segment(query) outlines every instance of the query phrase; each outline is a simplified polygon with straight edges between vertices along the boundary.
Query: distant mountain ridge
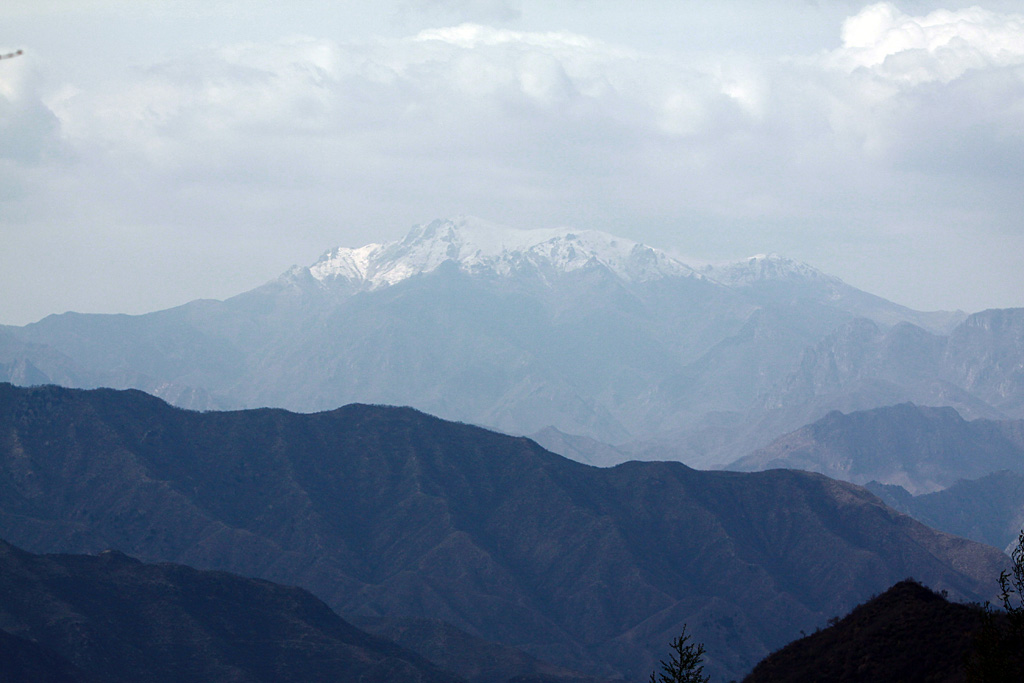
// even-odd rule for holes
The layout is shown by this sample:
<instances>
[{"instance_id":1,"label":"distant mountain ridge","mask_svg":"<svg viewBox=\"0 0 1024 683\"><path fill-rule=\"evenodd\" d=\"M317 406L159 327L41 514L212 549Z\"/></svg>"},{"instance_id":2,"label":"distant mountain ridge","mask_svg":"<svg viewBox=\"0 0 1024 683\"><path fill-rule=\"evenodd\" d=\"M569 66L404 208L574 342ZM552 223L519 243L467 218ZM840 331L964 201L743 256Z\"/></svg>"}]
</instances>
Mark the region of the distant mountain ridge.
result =
<instances>
[{"instance_id":1,"label":"distant mountain ridge","mask_svg":"<svg viewBox=\"0 0 1024 683\"><path fill-rule=\"evenodd\" d=\"M864 487L877 495L892 508L908 514L933 528L1001 548L1009 555L1017 541L1020 530L1024 528L1024 472L998 471L976 479L962 479L943 490L914 496L900 486L869 482Z\"/></svg>"},{"instance_id":2,"label":"distant mountain ridge","mask_svg":"<svg viewBox=\"0 0 1024 683\"><path fill-rule=\"evenodd\" d=\"M631 463L607 469L584 466L544 451L533 442L439 419L408 409L355 405L309 416L273 409L202 413L180 410L141 392L0 386L0 526L11 541L34 552L91 552L112 546L148 561L170 561L230 571L308 588L343 615L392 616L445 620L472 636L510 645L544 661L599 677L645 677L685 622L708 647L710 672L735 678L773 649L907 575L966 599L988 598L1006 558L997 550L933 531L887 508L865 490L818 475L786 471L760 473L700 472L676 463Z\"/></svg>"},{"instance_id":3,"label":"distant mountain ridge","mask_svg":"<svg viewBox=\"0 0 1024 683\"><path fill-rule=\"evenodd\" d=\"M818 472L860 485L871 481L900 486L913 494L928 493L949 487L960 480L976 479L1004 469L1024 474L1024 421L965 420L952 408L930 408L907 403L845 414L835 410L818 421L781 437L765 447L733 463L730 468L745 471L784 467Z\"/></svg>"},{"instance_id":4,"label":"distant mountain ridge","mask_svg":"<svg viewBox=\"0 0 1024 683\"><path fill-rule=\"evenodd\" d=\"M1000 419L1019 417L1024 385L1024 309L992 309L969 315L947 335L936 334L909 323L901 323L888 328L866 319L856 319L838 327L816 345L805 350L796 371L763 399L765 409L786 409L824 401L846 401L840 409L855 410L876 407L857 403L887 393L924 405L950 405L966 416Z\"/></svg>"},{"instance_id":5,"label":"distant mountain ridge","mask_svg":"<svg viewBox=\"0 0 1024 683\"><path fill-rule=\"evenodd\" d=\"M409 405L443 417L486 426L514 434L533 434L548 427L615 445L630 457L677 458L701 467L725 463L835 409L852 410L905 401L954 406L967 417L1024 418L1024 349L1020 348L1024 310L975 313L920 313L861 291L804 264L770 254L728 265L691 268L666 252L593 230L507 230L465 218L416 226L403 240L331 250L312 266L294 268L271 282L225 301L199 301L142 316L58 315L21 328L0 327L0 377L23 385L52 382L68 386L138 388L192 409L221 409L267 406L314 412L353 402Z\"/></svg>"}]
</instances>

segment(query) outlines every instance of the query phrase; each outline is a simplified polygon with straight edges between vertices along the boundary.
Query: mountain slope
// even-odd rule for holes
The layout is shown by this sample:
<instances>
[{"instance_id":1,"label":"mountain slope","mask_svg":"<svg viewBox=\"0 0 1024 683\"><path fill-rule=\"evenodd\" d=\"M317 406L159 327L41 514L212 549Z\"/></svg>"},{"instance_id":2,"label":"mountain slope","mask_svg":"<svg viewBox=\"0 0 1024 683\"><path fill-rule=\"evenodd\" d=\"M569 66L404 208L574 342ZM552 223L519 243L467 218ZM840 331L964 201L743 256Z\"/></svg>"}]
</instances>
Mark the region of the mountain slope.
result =
<instances>
[{"instance_id":1,"label":"mountain slope","mask_svg":"<svg viewBox=\"0 0 1024 683\"><path fill-rule=\"evenodd\" d=\"M0 623L8 632L36 642L99 681L143 683L227 680L280 682L356 680L386 683L397 680L427 683L457 683L458 679L443 673L415 655L354 628L305 591L217 572L202 572L179 565L146 565L113 551L94 556L32 555L0 541Z\"/></svg>"},{"instance_id":2,"label":"mountain slope","mask_svg":"<svg viewBox=\"0 0 1024 683\"><path fill-rule=\"evenodd\" d=\"M341 613L443 619L472 635L518 647L538 658L595 675L645 676L684 623L709 647L711 671L733 677L791 638L907 575L972 600L988 595L1005 557L993 549L935 532L891 510L864 490L817 475L782 471L761 473L697 472L677 463L631 463L608 469L587 467L550 454L530 441L444 421L407 409L353 405L326 413L302 415L273 410L194 414L137 392L22 389L0 384L0 523L11 540L34 551L90 551L113 546L147 560L168 560L252 575L309 588Z\"/></svg>"},{"instance_id":3,"label":"mountain slope","mask_svg":"<svg viewBox=\"0 0 1024 683\"><path fill-rule=\"evenodd\" d=\"M743 290L760 302L768 305L782 301L812 301L822 306L834 306L850 313L855 317L869 319L888 327L904 322L941 334L947 334L967 316L961 312L920 312L896 304L853 287L806 264L775 254L760 254L740 261L708 266L698 269L700 274L734 289Z\"/></svg>"},{"instance_id":4,"label":"mountain slope","mask_svg":"<svg viewBox=\"0 0 1024 683\"><path fill-rule=\"evenodd\" d=\"M548 427L528 437L547 450L577 462L599 467L609 467L630 460L629 456L624 452L614 447L584 436L566 434L553 427Z\"/></svg>"},{"instance_id":5,"label":"mountain slope","mask_svg":"<svg viewBox=\"0 0 1024 683\"><path fill-rule=\"evenodd\" d=\"M815 422L780 438L764 448L733 463L730 468L745 471L782 467L820 472L831 477L863 485L871 481L901 486L913 493L926 493L945 488L962 479L976 479L1003 469L1024 473L1024 421L964 420L953 408L929 408L907 403L845 414L835 411Z\"/></svg>"},{"instance_id":6,"label":"mountain slope","mask_svg":"<svg viewBox=\"0 0 1024 683\"><path fill-rule=\"evenodd\" d=\"M1024 417L1020 410L1024 376L1024 309L985 310L968 316L948 334L937 334L906 322L887 328L865 318L844 324L802 354L798 368L761 398L762 426L767 428L772 424L807 424L833 409L847 412L904 402L952 407L968 418L1008 419Z\"/></svg>"},{"instance_id":7,"label":"mountain slope","mask_svg":"<svg viewBox=\"0 0 1024 683\"><path fill-rule=\"evenodd\" d=\"M967 680L965 662L973 649L973 636L982 627L983 613L979 607L948 602L943 597L912 581L903 581L857 608L830 627L794 642L759 663L742 683L803 683L807 681L898 683L933 681L937 683L959 683Z\"/></svg>"},{"instance_id":8,"label":"mountain slope","mask_svg":"<svg viewBox=\"0 0 1024 683\"><path fill-rule=\"evenodd\" d=\"M913 496L902 487L870 482L865 486L893 508L905 513L936 529L1005 549L1008 554L1017 541L1019 532L1024 526L1024 474L1018 472L1000 471L972 480L961 480L944 490Z\"/></svg>"}]
</instances>

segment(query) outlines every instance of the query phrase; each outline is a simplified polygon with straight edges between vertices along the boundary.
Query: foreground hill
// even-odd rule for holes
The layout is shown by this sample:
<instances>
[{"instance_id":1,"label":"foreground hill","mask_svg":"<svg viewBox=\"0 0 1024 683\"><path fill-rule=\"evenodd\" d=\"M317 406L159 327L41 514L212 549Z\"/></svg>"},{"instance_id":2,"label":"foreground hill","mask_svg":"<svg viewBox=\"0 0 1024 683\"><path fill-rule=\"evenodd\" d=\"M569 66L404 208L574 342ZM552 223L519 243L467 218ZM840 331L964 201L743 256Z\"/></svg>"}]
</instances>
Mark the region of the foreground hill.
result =
<instances>
[{"instance_id":1,"label":"foreground hill","mask_svg":"<svg viewBox=\"0 0 1024 683\"><path fill-rule=\"evenodd\" d=\"M982 627L985 612L978 606L953 603L912 580L898 583L881 595L859 606L848 615L827 628L792 643L759 663L742 683L805 683L809 681L828 681L836 683L960 683L967 680L967 664L975 649L975 638Z\"/></svg>"},{"instance_id":2,"label":"foreground hill","mask_svg":"<svg viewBox=\"0 0 1024 683\"><path fill-rule=\"evenodd\" d=\"M745 471L782 467L819 472L831 477L859 484L871 482L900 486L914 494L933 492L947 487L962 479L977 479L1001 470L1024 473L1024 421L964 420L953 408L930 408L907 403L845 414L835 411L815 422L777 439L767 446L733 463L730 468Z\"/></svg>"},{"instance_id":3,"label":"foreground hill","mask_svg":"<svg viewBox=\"0 0 1024 683\"><path fill-rule=\"evenodd\" d=\"M523 435L549 428L614 444L667 437L689 464L723 463L836 409L867 408L908 400L956 407L972 417L1024 417L1024 383L1019 370L1024 353L1017 342L1024 324L1024 310L976 314L919 313L856 289L809 266L776 256L758 256L725 266L696 270L656 249L599 231L501 230L470 219L423 224L396 242L330 250L309 267L295 267L268 284L225 301L200 301L141 316L62 314L22 327L0 328L0 379L24 385L50 383L81 387L140 388L186 408L208 409L271 406L304 411L324 410L352 402L410 405L433 414Z\"/></svg>"},{"instance_id":4,"label":"foreground hill","mask_svg":"<svg viewBox=\"0 0 1024 683\"><path fill-rule=\"evenodd\" d=\"M389 683L397 680L424 683L459 683L459 679L442 672L414 654L350 626L308 592L220 572L198 571L181 565L146 565L112 550L96 556L68 555L31 555L0 540L0 671L8 671L10 681L89 681L93 683L205 683L209 681L266 682L357 681Z\"/></svg>"},{"instance_id":5,"label":"foreground hill","mask_svg":"<svg viewBox=\"0 0 1024 683\"><path fill-rule=\"evenodd\" d=\"M531 441L445 421L409 409L356 405L309 416L271 409L203 414L177 409L141 392L0 386L0 526L11 541L34 552L92 552L112 546L148 561L165 560L241 573L308 588L344 615L441 619L472 635L523 649L536 658L594 675L644 678L685 623L710 652L709 671L735 678L770 651L908 575L968 600L989 597L1005 557L994 549L934 531L890 509L865 490L815 474L787 471L755 473L699 472L677 463L631 463L608 469L588 467L546 452Z\"/></svg>"}]
</instances>

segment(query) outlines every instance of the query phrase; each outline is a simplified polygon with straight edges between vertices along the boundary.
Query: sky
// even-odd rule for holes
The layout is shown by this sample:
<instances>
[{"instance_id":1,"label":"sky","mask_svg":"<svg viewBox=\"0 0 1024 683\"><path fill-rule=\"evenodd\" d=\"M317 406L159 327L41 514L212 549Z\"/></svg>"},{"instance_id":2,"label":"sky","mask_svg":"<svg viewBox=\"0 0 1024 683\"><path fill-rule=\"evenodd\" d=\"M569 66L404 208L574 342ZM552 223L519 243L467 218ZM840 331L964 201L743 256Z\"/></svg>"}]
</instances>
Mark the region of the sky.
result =
<instances>
[{"instance_id":1,"label":"sky","mask_svg":"<svg viewBox=\"0 0 1024 683\"><path fill-rule=\"evenodd\" d=\"M313 0L5 0L0 5L0 54L24 49L22 56L0 61L0 324L25 324L63 311L143 313L201 298L226 298L273 279L294 264L311 265L328 248L399 239L415 224L467 214L514 228L599 229L649 244L697 264L772 252L806 262L861 288L913 308L977 310L1024 305L1024 0L972 3L923 0L871 4L838 0L632 0L383 0L375 3Z\"/></svg>"}]
</instances>

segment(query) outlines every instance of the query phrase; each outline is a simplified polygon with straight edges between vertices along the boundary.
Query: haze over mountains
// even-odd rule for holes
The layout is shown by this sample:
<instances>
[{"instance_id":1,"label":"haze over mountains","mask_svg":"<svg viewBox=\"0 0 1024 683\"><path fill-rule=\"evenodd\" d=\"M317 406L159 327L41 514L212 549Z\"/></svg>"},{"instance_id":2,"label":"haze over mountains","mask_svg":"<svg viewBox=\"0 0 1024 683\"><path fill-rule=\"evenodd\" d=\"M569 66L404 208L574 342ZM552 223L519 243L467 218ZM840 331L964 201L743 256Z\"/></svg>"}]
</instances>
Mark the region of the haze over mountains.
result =
<instances>
[{"instance_id":1,"label":"haze over mountains","mask_svg":"<svg viewBox=\"0 0 1024 683\"><path fill-rule=\"evenodd\" d=\"M704 645L713 683L735 683L767 660L769 680L955 679L979 611L947 602L996 600L1024 514L1024 307L1023 289L1024 15L1020 0L841 3L614 3L501 0L383 0L374 3L151 0L133 11L121 0L13 2L0 9L12 46L1 46L0 96L0 454L0 683L325 680L359 683L641 683L684 630ZM444 212L476 212L525 231ZM992 641L1021 656L1024 642ZM818 632L860 603L848 621Z\"/></svg>"},{"instance_id":2,"label":"haze over mountains","mask_svg":"<svg viewBox=\"0 0 1024 683\"><path fill-rule=\"evenodd\" d=\"M200 408L277 406L299 411L325 410L354 401L413 406L439 416L488 426L515 434L533 434L548 427L620 446L626 457L677 458L701 466L728 462L834 409L853 410L906 401L956 407L965 417L1024 418L1022 310L988 311L976 314L916 312L858 290L805 265L775 256L758 256L730 265L693 268L658 250L596 231L509 231L470 218L419 225L397 242L331 250L309 268L293 268L273 282L222 302L204 300L141 316L62 314L22 327L0 327L0 377L25 385L52 382L69 386L139 387L184 407Z\"/></svg>"},{"instance_id":3,"label":"haze over mountains","mask_svg":"<svg viewBox=\"0 0 1024 683\"><path fill-rule=\"evenodd\" d=\"M1015 548L1020 530L1024 527L1024 473L1003 470L972 480L961 480L943 490L914 496L898 485L887 485L871 481L864 487L877 495L890 507L910 515L933 528L1001 548L1008 554Z\"/></svg>"},{"instance_id":4,"label":"haze over mountains","mask_svg":"<svg viewBox=\"0 0 1024 683\"><path fill-rule=\"evenodd\" d=\"M952 408L930 408L907 403L845 414L835 411L730 464L729 469L752 471L774 468L791 468L816 472L866 486L889 505L937 529L1004 548L1016 542L1019 530L1024 526L1024 420L965 420Z\"/></svg>"},{"instance_id":5,"label":"haze over mountains","mask_svg":"<svg viewBox=\"0 0 1024 683\"><path fill-rule=\"evenodd\" d=\"M207 410L268 406L315 413L303 415L277 410L199 413L174 409L138 392L0 389L0 522L7 540L34 552L96 552L112 546L147 561L171 561L305 586L338 611L469 681L501 683L519 673L557 677L644 678L685 623L708 645L710 670L721 679L740 676L765 654L908 575L967 599L988 598L1005 557L993 549L933 531L891 510L863 489L803 472L698 472L677 463L629 463L603 470L564 460L529 441L439 420L416 411L347 403L408 405L443 417L536 437L546 448L604 468L630 460L679 460L699 467L734 462L734 469L802 468L871 487L891 505L934 527L1002 547L1020 518L1015 476L1024 476L1024 309L922 313L879 299L799 262L763 255L732 264L692 267L664 252L598 231L508 231L469 218L420 225L398 242L328 250L312 267L294 267L272 282L224 301L202 300L141 316L62 314L22 327L0 327L0 378L21 385L137 387L181 406Z\"/></svg>"},{"instance_id":6,"label":"haze over mountains","mask_svg":"<svg viewBox=\"0 0 1024 683\"><path fill-rule=\"evenodd\" d=\"M760 473L698 472L678 463L631 463L608 469L587 467L544 451L531 441L442 420L408 409L356 405L308 416L277 410L199 413L177 409L140 392L82 391L49 387L22 389L0 384L0 523L9 541L32 551L94 552L111 546L149 561L162 560L228 570L306 587L344 615L442 619L474 636L511 645L557 665L600 676L645 677L684 622L708 646L710 670L722 678L739 676L769 651L908 575L967 600L989 598L1006 557L994 549L934 531L886 507L863 489L809 473L778 471Z\"/></svg>"}]
</instances>

